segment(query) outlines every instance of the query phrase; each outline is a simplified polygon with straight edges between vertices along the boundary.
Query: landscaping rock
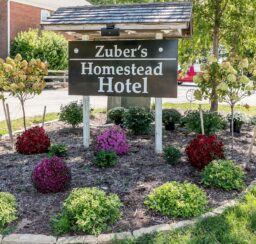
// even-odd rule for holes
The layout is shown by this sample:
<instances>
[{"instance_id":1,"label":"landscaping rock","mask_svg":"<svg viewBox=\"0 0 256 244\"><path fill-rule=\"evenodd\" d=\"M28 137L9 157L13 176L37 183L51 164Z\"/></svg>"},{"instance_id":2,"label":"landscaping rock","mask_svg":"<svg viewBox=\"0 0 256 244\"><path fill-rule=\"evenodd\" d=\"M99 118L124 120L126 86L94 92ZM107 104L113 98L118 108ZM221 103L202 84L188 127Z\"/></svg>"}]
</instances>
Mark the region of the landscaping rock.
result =
<instances>
[{"instance_id":1,"label":"landscaping rock","mask_svg":"<svg viewBox=\"0 0 256 244\"><path fill-rule=\"evenodd\" d=\"M133 238L133 236L131 232L121 232L119 233L103 234L99 235L98 238L98 244L103 244L110 243L114 240L118 240L129 239Z\"/></svg>"},{"instance_id":2,"label":"landscaping rock","mask_svg":"<svg viewBox=\"0 0 256 244\"><path fill-rule=\"evenodd\" d=\"M58 244L97 244L97 238L95 236L89 235L85 235L87 236L74 236L64 237L58 238L57 243Z\"/></svg>"},{"instance_id":3,"label":"landscaping rock","mask_svg":"<svg viewBox=\"0 0 256 244\"><path fill-rule=\"evenodd\" d=\"M214 209L213 212L219 214L223 213L226 208L233 206L237 203L236 202L235 200L230 200L232 201L229 201L226 203L217 208Z\"/></svg>"},{"instance_id":4,"label":"landscaping rock","mask_svg":"<svg viewBox=\"0 0 256 244\"><path fill-rule=\"evenodd\" d=\"M168 224L160 224L162 225L158 225L147 227L148 228L143 228L133 231L133 235L136 239L137 238L141 236L146 234L150 234L156 232L161 232L159 231L163 232L172 230L171 229L171 226Z\"/></svg>"},{"instance_id":5,"label":"landscaping rock","mask_svg":"<svg viewBox=\"0 0 256 244\"><path fill-rule=\"evenodd\" d=\"M57 241L56 237L43 235L24 234L12 234L3 238L2 243L3 244L55 244Z\"/></svg>"},{"instance_id":6,"label":"landscaping rock","mask_svg":"<svg viewBox=\"0 0 256 244\"><path fill-rule=\"evenodd\" d=\"M171 229L174 230L180 228L186 227L186 226L195 224L198 220L196 219L192 219L194 220L187 220L181 221L174 223L170 224Z\"/></svg>"}]
</instances>

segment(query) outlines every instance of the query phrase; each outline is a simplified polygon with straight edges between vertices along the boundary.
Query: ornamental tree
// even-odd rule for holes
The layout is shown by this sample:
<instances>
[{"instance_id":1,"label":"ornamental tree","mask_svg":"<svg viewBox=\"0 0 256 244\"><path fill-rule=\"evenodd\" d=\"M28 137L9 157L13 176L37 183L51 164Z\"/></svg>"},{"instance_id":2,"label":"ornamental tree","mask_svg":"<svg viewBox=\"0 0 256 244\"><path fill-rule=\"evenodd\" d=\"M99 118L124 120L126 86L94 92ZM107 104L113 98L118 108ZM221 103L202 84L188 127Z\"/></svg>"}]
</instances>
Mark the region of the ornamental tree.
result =
<instances>
[{"instance_id":1,"label":"ornamental tree","mask_svg":"<svg viewBox=\"0 0 256 244\"><path fill-rule=\"evenodd\" d=\"M216 59L212 58L209 59L207 64L202 64L202 73L196 76L194 81L198 85L199 89L195 92L195 96L197 100L208 99L212 99L212 80L216 84L215 88L217 92L216 95L219 102L225 102L230 105L231 113L232 148L233 150L234 126L234 111L235 105L241 101L245 97L252 95L253 91L256 90L256 58L250 64L247 58L243 58L235 56L219 64Z\"/></svg>"},{"instance_id":2,"label":"ornamental tree","mask_svg":"<svg viewBox=\"0 0 256 244\"><path fill-rule=\"evenodd\" d=\"M26 120L25 105L25 101L32 98L36 95L41 93L45 86L44 76L48 74L47 63L43 62L39 59L33 59L28 62L25 60L23 60L21 55L17 54L14 59L8 57L2 65L3 69L2 68L3 75L7 83L7 91L13 96L19 99L22 108L24 129L26 130Z\"/></svg>"}]
</instances>

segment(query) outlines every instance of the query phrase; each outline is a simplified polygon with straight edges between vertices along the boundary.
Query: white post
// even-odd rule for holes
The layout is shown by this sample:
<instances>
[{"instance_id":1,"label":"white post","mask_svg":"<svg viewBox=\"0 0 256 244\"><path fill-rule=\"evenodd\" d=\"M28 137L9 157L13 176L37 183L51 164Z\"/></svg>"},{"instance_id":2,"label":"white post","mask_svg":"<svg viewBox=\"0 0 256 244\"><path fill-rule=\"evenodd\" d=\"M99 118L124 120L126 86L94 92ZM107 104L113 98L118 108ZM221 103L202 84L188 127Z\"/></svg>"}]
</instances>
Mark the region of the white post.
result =
<instances>
[{"instance_id":1,"label":"white post","mask_svg":"<svg viewBox=\"0 0 256 244\"><path fill-rule=\"evenodd\" d=\"M89 148L90 144L90 97L88 96L83 96L83 144L85 148Z\"/></svg>"},{"instance_id":2,"label":"white post","mask_svg":"<svg viewBox=\"0 0 256 244\"><path fill-rule=\"evenodd\" d=\"M155 151L157 154L161 154L163 150L162 139L162 98L155 98ZM155 38L160 40L163 39L163 33L156 33L156 37Z\"/></svg>"},{"instance_id":3,"label":"white post","mask_svg":"<svg viewBox=\"0 0 256 244\"><path fill-rule=\"evenodd\" d=\"M156 153L161 154L163 149L162 142L162 98L155 98L155 151Z\"/></svg>"},{"instance_id":4,"label":"white post","mask_svg":"<svg viewBox=\"0 0 256 244\"><path fill-rule=\"evenodd\" d=\"M90 97L88 96L83 96L83 144L85 148L89 148L90 144ZM89 40L89 36L87 35L83 35L82 38L82 40Z\"/></svg>"}]
</instances>

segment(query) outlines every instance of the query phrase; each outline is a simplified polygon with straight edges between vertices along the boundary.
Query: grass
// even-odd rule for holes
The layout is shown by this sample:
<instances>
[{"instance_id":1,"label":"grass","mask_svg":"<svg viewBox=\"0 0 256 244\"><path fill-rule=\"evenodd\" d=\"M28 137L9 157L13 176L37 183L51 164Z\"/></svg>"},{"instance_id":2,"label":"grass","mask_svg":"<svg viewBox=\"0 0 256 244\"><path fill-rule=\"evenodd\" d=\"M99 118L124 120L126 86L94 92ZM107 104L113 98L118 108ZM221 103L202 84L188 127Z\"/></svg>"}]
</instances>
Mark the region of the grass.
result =
<instances>
[{"instance_id":1,"label":"grass","mask_svg":"<svg viewBox=\"0 0 256 244\"><path fill-rule=\"evenodd\" d=\"M33 117L27 117L26 121L27 123L27 127L29 127L33 125L42 123L42 116L35 116ZM12 121L12 130L15 131L20 130L24 128L23 125L23 119L21 118L13 120ZM45 122L58 119L59 118L58 113L47 113L45 117ZM8 133L7 127L5 121L0 121L0 135L3 135Z\"/></svg>"},{"instance_id":2,"label":"grass","mask_svg":"<svg viewBox=\"0 0 256 244\"><path fill-rule=\"evenodd\" d=\"M185 111L188 110L197 110L199 107L199 105L194 103L190 105L189 103L164 103L163 106L163 108L171 108ZM245 108L244 106L238 105L237 104L235 111L240 112L242 112L250 116L255 116L256 114L256 106L250 106L249 109ZM224 114L230 113L230 106L223 104L219 104L219 112L222 113L226 113ZM208 110L210 109L210 105L208 104L202 104L202 109L204 110Z\"/></svg>"},{"instance_id":3,"label":"grass","mask_svg":"<svg viewBox=\"0 0 256 244\"><path fill-rule=\"evenodd\" d=\"M247 193L244 199L238 204L225 210L223 214L215 217L209 217L200 221L197 224L167 233L157 233L143 236L137 239L121 241L115 241L112 243L127 244L215 244L219 243L228 244L244 244L246 243L251 244L256 243L256 186L251 191Z\"/></svg>"},{"instance_id":4,"label":"grass","mask_svg":"<svg viewBox=\"0 0 256 244\"><path fill-rule=\"evenodd\" d=\"M30 126L42 123L42 116L35 116L33 117L26 117L27 127L31 127ZM21 118L13 120L12 121L12 130L15 131L23 129L23 119ZM45 117L45 122L54 120L59 119L59 117L58 113L47 113ZM5 121L0 121L0 136L8 133L7 127ZM93 109L91 112L91 118L94 118L97 113L105 113L107 109L103 108L93 108Z\"/></svg>"}]
</instances>

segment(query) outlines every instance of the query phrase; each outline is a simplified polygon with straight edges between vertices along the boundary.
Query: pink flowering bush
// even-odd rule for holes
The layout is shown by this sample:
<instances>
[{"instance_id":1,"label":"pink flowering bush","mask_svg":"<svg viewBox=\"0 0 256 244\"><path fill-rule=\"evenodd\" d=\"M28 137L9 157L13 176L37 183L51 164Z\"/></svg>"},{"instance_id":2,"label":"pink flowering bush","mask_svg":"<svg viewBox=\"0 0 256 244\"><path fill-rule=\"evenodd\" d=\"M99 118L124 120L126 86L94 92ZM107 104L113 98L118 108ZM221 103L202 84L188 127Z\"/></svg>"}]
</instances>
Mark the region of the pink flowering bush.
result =
<instances>
[{"instance_id":1,"label":"pink flowering bush","mask_svg":"<svg viewBox=\"0 0 256 244\"><path fill-rule=\"evenodd\" d=\"M113 126L112 128L108 129L107 129L98 135L96 139L96 151L112 151L116 152L117 155L123 155L127 153L128 151L129 146L128 145L126 135L124 131L125 130L122 130L120 126Z\"/></svg>"},{"instance_id":2,"label":"pink flowering bush","mask_svg":"<svg viewBox=\"0 0 256 244\"><path fill-rule=\"evenodd\" d=\"M71 174L69 169L66 165L62 160L61 158L55 156L51 158L46 158L40 161L36 166L33 171L32 176L32 181L37 190L42 193L49 193L53 192L54 193L63 191L69 186L71 179Z\"/></svg>"}]
</instances>

